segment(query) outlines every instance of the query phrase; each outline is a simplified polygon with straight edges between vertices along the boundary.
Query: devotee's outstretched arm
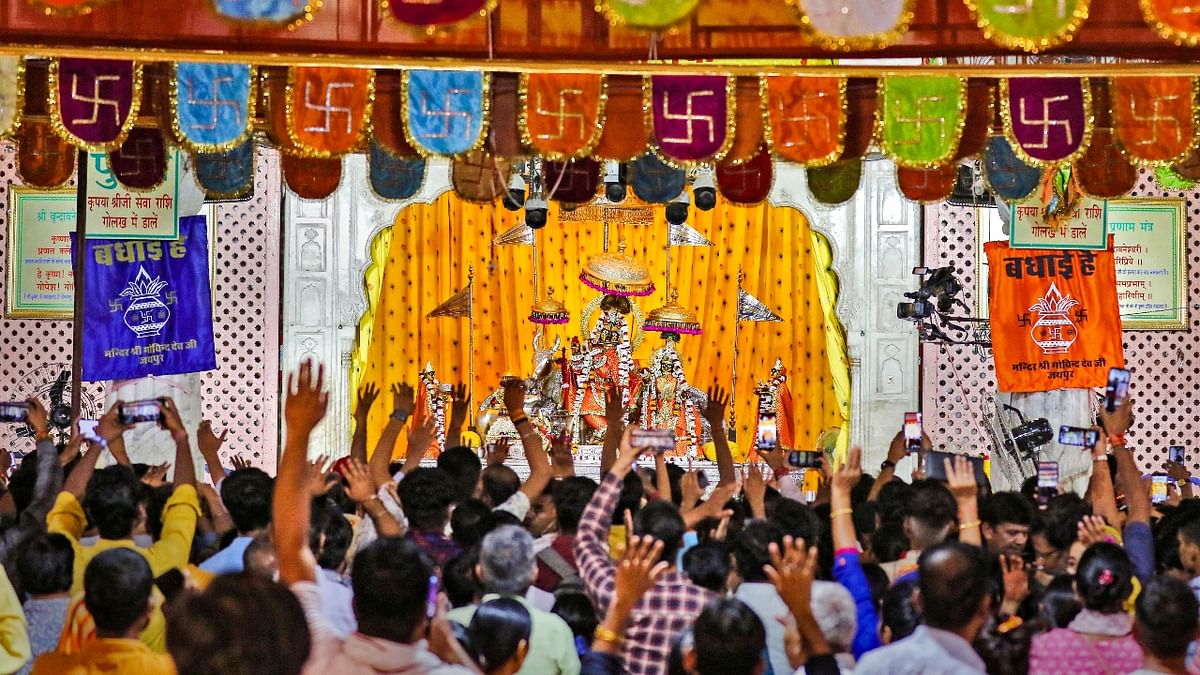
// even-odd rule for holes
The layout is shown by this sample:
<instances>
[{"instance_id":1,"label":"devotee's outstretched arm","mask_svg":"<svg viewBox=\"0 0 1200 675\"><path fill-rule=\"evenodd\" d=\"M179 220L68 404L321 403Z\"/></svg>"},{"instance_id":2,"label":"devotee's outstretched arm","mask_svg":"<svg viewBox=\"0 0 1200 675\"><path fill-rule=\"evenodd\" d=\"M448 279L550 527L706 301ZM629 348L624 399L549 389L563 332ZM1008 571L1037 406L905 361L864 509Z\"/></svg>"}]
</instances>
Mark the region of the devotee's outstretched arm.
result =
<instances>
[{"instance_id":1,"label":"devotee's outstretched arm","mask_svg":"<svg viewBox=\"0 0 1200 675\"><path fill-rule=\"evenodd\" d=\"M315 582L317 577L316 561L308 545L308 535L311 510L307 456L311 431L325 416L329 397L324 390L324 367L320 365L314 379L312 363L306 360L301 366L299 372L289 375L284 413L287 424L287 434L284 452L280 460L273 501L273 520L275 544L280 580L287 585L302 581Z\"/></svg>"}]
</instances>

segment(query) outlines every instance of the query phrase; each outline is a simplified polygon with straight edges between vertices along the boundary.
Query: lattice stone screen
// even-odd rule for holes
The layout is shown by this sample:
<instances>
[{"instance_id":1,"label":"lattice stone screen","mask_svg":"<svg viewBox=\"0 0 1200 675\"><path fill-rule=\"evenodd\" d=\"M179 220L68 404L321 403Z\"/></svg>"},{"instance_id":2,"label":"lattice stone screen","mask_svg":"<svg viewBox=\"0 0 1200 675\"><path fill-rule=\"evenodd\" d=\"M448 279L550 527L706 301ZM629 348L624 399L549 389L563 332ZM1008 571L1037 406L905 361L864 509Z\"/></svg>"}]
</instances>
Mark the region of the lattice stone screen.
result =
<instances>
[{"instance_id":1,"label":"lattice stone screen","mask_svg":"<svg viewBox=\"0 0 1200 675\"><path fill-rule=\"evenodd\" d=\"M1126 331L1123 339L1127 364L1134 374L1132 394L1136 399L1134 428L1130 435L1142 470L1158 469L1165 460L1167 445L1181 444L1187 447L1190 470L1200 471L1200 281L1200 191L1167 191L1158 186L1151 173L1143 170L1138 184L1130 196L1152 198L1185 197L1188 222L1188 273L1190 277L1190 328L1186 331ZM935 444L954 450L966 450L983 436L981 422L992 410L991 394L995 388L991 358L975 354L971 348L923 346L922 398L925 426ZM976 209L941 204L925 207L925 264L930 267L953 265L964 285L967 305L975 308L978 283Z\"/></svg>"},{"instance_id":2,"label":"lattice stone screen","mask_svg":"<svg viewBox=\"0 0 1200 675\"><path fill-rule=\"evenodd\" d=\"M215 298L215 331L219 369L203 376L204 415L219 429L231 429L223 455L239 454L273 474L277 460L278 434L279 258L279 228L280 178L277 155L274 151L260 151L256 169L256 184L260 186L251 200L218 206L218 232L215 241L216 259L213 290ZM21 399L71 365L73 321L0 319L0 400ZM19 184L12 145L0 144L0 185ZM0 425L0 444L13 450L30 451L33 443L16 437L14 425ZM103 400L103 387L92 385L84 388L85 405L98 406ZM0 213L0 244L7 238L7 190L3 191ZM2 297L7 273L0 275L0 297ZM0 255L0 267L6 263Z\"/></svg>"}]
</instances>

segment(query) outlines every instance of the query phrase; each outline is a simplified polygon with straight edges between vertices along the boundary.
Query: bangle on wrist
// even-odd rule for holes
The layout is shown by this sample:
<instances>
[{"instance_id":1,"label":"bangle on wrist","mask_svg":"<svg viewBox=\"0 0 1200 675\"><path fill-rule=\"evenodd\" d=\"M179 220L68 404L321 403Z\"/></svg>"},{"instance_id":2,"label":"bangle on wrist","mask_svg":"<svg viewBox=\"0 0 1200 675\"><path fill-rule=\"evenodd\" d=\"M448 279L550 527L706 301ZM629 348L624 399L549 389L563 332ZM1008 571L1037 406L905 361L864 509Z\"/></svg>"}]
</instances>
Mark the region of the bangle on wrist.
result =
<instances>
[{"instance_id":1,"label":"bangle on wrist","mask_svg":"<svg viewBox=\"0 0 1200 675\"><path fill-rule=\"evenodd\" d=\"M525 413L520 413L516 415L510 415L510 420L514 426L528 421L528 417Z\"/></svg>"},{"instance_id":2,"label":"bangle on wrist","mask_svg":"<svg viewBox=\"0 0 1200 675\"><path fill-rule=\"evenodd\" d=\"M896 463L889 459L885 459L880 466L880 470L881 472L888 469L895 469Z\"/></svg>"},{"instance_id":3,"label":"bangle on wrist","mask_svg":"<svg viewBox=\"0 0 1200 675\"><path fill-rule=\"evenodd\" d=\"M401 423L405 423L409 416L408 414L400 411L394 411L391 415L391 419Z\"/></svg>"},{"instance_id":4,"label":"bangle on wrist","mask_svg":"<svg viewBox=\"0 0 1200 675\"><path fill-rule=\"evenodd\" d=\"M961 524L959 527L960 532L971 529L979 528L982 524L981 520L976 520Z\"/></svg>"},{"instance_id":5,"label":"bangle on wrist","mask_svg":"<svg viewBox=\"0 0 1200 675\"><path fill-rule=\"evenodd\" d=\"M1126 446L1126 440L1125 431L1120 433L1109 434L1108 439L1110 445L1115 446Z\"/></svg>"},{"instance_id":6,"label":"bangle on wrist","mask_svg":"<svg viewBox=\"0 0 1200 675\"><path fill-rule=\"evenodd\" d=\"M853 508L843 508L841 509L837 509L832 511L830 515L831 519L835 518L842 515L853 515Z\"/></svg>"},{"instance_id":7,"label":"bangle on wrist","mask_svg":"<svg viewBox=\"0 0 1200 675\"><path fill-rule=\"evenodd\" d=\"M622 643L622 635L618 632L611 629L603 625L598 625L594 632L594 638L599 641L606 642L616 645Z\"/></svg>"}]
</instances>

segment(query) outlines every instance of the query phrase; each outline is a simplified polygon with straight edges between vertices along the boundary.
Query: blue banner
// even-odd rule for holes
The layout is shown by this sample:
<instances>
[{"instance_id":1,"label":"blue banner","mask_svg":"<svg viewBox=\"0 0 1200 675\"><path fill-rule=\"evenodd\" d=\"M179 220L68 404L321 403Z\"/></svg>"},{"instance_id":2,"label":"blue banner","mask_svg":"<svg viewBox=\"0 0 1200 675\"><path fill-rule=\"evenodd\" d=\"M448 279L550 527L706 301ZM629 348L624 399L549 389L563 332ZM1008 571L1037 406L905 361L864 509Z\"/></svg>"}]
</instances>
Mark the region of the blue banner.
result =
<instances>
[{"instance_id":1,"label":"blue banner","mask_svg":"<svg viewBox=\"0 0 1200 675\"><path fill-rule=\"evenodd\" d=\"M192 216L179 219L180 238L169 241L87 239L86 246L84 296L83 381L134 379L147 376L197 372L216 369L213 331L206 217Z\"/></svg>"},{"instance_id":2,"label":"blue banner","mask_svg":"<svg viewBox=\"0 0 1200 675\"><path fill-rule=\"evenodd\" d=\"M489 77L481 72L412 69L404 71L403 76L405 126L411 143L420 153L444 156L458 155L477 148L486 131L485 101L488 95Z\"/></svg>"}]
</instances>

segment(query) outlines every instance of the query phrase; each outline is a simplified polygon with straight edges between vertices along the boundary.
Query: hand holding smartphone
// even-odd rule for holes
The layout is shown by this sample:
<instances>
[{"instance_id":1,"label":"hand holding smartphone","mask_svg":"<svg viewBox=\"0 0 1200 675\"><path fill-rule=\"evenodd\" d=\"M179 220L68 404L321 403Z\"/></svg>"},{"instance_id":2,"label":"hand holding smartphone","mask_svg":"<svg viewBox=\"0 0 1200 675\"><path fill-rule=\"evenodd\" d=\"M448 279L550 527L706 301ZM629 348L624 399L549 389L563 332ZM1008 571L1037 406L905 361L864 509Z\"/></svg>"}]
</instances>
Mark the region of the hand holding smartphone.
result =
<instances>
[{"instance_id":1,"label":"hand holding smartphone","mask_svg":"<svg viewBox=\"0 0 1200 675\"><path fill-rule=\"evenodd\" d=\"M778 432L776 416L774 412L765 412L759 414L758 425L758 435L756 439L756 448L763 450L772 451L778 448Z\"/></svg>"},{"instance_id":2,"label":"hand holding smartphone","mask_svg":"<svg viewBox=\"0 0 1200 675\"><path fill-rule=\"evenodd\" d=\"M787 454L787 461L790 467L807 469L810 468L820 468L821 452L793 450Z\"/></svg>"},{"instance_id":3,"label":"hand holding smartphone","mask_svg":"<svg viewBox=\"0 0 1200 675\"><path fill-rule=\"evenodd\" d=\"M1051 500L1058 495L1059 480L1059 470L1057 462L1039 462L1038 466L1036 498L1039 509L1045 509Z\"/></svg>"},{"instance_id":4,"label":"hand holding smartphone","mask_svg":"<svg viewBox=\"0 0 1200 675\"><path fill-rule=\"evenodd\" d=\"M1186 464L1186 455L1184 446L1176 445L1168 447L1168 458L1171 463Z\"/></svg>"},{"instance_id":5,"label":"hand holding smartphone","mask_svg":"<svg viewBox=\"0 0 1200 675\"><path fill-rule=\"evenodd\" d=\"M1165 475L1159 475L1157 474L1152 477L1151 490L1151 503L1156 505L1165 503L1169 499L1168 484L1169 477Z\"/></svg>"},{"instance_id":6,"label":"hand holding smartphone","mask_svg":"<svg viewBox=\"0 0 1200 675\"><path fill-rule=\"evenodd\" d=\"M911 454L919 452L922 444L922 413L918 412L907 412L904 417L904 424L903 428L907 451Z\"/></svg>"},{"instance_id":7,"label":"hand holding smartphone","mask_svg":"<svg viewBox=\"0 0 1200 675\"><path fill-rule=\"evenodd\" d=\"M162 420L162 402L155 399L145 400L119 404L118 415L118 422L123 426L150 422L157 423Z\"/></svg>"},{"instance_id":8,"label":"hand holding smartphone","mask_svg":"<svg viewBox=\"0 0 1200 675\"><path fill-rule=\"evenodd\" d=\"M1099 440L1099 434L1098 430L1064 425L1060 427L1059 438L1059 444L1077 446L1088 448L1094 447Z\"/></svg>"},{"instance_id":9,"label":"hand holding smartphone","mask_svg":"<svg viewBox=\"0 0 1200 675\"><path fill-rule=\"evenodd\" d=\"M6 402L0 404L0 423L25 423L28 419L28 404L24 402Z\"/></svg>"},{"instance_id":10,"label":"hand holding smartphone","mask_svg":"<svg viewBox=\"0 0 1200 675\"><path fill-rule=\"evenodd\" d=\"M1128 391L1131 379L1131 374L1129 370L1118 368L1112 368L1109 372L1109 377L1105 394L1105 405L1107 412L1112 413L1125 402L1128 396Z\"/></svg>"},{"instance_id":11,"label":"hand holding smartphone","mask_svg":"<svg viewBox=\"0 0 1200 675\"><path fill-rule=\"evenodd\" d=\"M634 448L640 449L644 448L652 450L656 455L660 455L675 448L674 432L670 429L654 429L634 428L631 437L631 442Z\"/></svg>"}]
</instances>

